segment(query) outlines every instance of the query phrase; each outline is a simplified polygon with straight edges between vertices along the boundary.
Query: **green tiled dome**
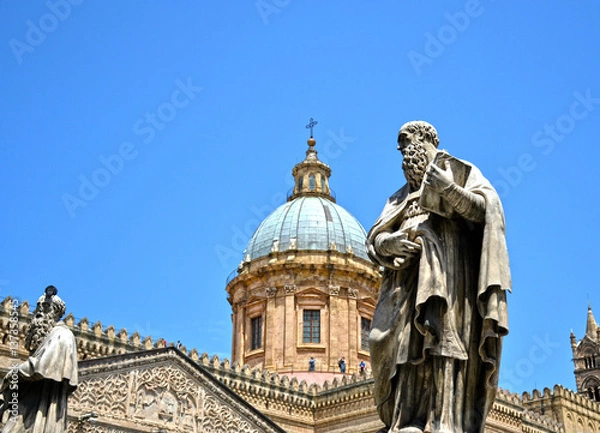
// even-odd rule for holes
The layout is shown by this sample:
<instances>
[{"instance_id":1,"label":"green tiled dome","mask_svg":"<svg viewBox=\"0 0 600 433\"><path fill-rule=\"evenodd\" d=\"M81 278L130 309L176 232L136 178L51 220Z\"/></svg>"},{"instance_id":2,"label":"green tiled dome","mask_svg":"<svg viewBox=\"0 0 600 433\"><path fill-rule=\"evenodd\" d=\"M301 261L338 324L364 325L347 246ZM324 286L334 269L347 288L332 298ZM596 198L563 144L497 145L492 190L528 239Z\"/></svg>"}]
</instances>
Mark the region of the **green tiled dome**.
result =
<instances>
[{"instance_id":1,"label":"green tiled dome","mask_svg":"<svg viewBox=\"0 0 600 433\"><path fill-rule=\"evenodd\" d=\"M369 261L365 247L366 233L363 227L348 211L326 198L314 196L300 196L280 206L262 222L249 241L245 253L245 260L253 260L267 255L271 252L292 250L307 251L325 251L334 249L342 253L350 253Z\"/></svg>"}]
</instances>

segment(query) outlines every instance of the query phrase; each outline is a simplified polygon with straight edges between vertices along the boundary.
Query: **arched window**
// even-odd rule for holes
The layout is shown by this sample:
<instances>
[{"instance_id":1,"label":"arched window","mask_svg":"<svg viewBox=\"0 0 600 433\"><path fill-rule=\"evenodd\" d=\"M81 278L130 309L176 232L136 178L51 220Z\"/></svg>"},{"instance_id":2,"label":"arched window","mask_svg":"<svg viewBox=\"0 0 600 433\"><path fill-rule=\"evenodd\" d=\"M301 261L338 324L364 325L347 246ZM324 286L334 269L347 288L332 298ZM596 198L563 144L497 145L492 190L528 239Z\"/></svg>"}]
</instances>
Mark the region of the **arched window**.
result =
<instances>
[{"instance_id":1,"label":"arched window","mask_svg":"<svg viewBox=\"0 0 600 433\"><path fill-rule=\"evenodd\" d=\"M303 188L303 176L300 176L298 179L298 184L297 189L298 187L298 192L301 192Z\"/></svg>"},{"instance_id":2,"label":"arched window","mask_svg":"<svg viewBox=\"0 0 600 433\"><path fill-rule=\"evenodd\" d=\"M310 174L309 177L309 189L310 191L314 191L316 187L316 181L315 176L314 174Z\"/></svg>"},{"instance_id":3,"label":"arched window","mask_svg":"<svg viewBox=\"0 0 600 433\"><path fill-rule=\"evenodd\" d=\"M324 192L326 191L325 178L321 176L320 181L321 179L321 191Z\"/></svg>"},{"instance_id":4,"label":"arched window","mask_svg":"<svg viewBox=\"0 0 600 433\"><path fill-rule=\"evenodd\" d=\"M588 397L593 400L600 402L600 382L597 378L592 376L587 378L582 384L582 388L587 396Z\"/></svg>"}]
</instances>

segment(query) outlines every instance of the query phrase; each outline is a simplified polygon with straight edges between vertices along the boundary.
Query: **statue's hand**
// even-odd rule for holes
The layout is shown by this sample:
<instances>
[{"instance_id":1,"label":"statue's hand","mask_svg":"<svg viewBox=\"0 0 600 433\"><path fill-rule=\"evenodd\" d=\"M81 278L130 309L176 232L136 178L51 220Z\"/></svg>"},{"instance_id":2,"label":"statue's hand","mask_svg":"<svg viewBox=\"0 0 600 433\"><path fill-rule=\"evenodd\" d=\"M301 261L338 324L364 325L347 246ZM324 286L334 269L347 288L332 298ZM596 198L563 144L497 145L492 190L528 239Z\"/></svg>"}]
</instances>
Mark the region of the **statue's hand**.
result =
<instances>
[{"instance_id":1,"label":"statue's hand","mask_svg":"<svg viewBox=\"0 0 600 433\"><path fill-rule=\"evenodd\" d=\"M430 164L423 182L430 187L437 192L441 193L448 187L453 183L453 175L448 162L444 160L444 169L441 168L435 164Z\"/></svg>"},{"instance_id":2,"label":"statue's hand","mask_svg":"<svg viewBox=\"0 0 600 433\"><path fill-rule=\"evenodd\" d=\"M390 256L396 256L407 252L413 248L417 247L421 247L417 244L408 240L409 234L405 231L399 230L393 233L387 233L379 235L376 243L378 248L383 255Z\"/></svg>"},{"instance_id":3,"label":"statue's hand","mask_svg":"<svg viewBox=\"0 0 600 433\"><path fill-rule=\"evenodd\" d=\"M420 255L421 250L421 246L417 243L410 241L406 239L400 239L397 243L398 252L397 256L394 260L394 265L402 269L408 267L412 262L416 258Z\"/></svg>"},{"instance_id":4,"label":"statue's hand","mask_svg":"<svg viewBox=\"0 0 600 433\"><path fill-rule=\"evenodd\" d=\"M391 259L393 258L393 264L398 269L402 269L407 267L412 263L413 259L419 256L421 251L421 244L408 240L408 233L402 230L398 231L393 233L383 233L379 235L375 242L378 253Z\"/></svg>"}]
</instances>

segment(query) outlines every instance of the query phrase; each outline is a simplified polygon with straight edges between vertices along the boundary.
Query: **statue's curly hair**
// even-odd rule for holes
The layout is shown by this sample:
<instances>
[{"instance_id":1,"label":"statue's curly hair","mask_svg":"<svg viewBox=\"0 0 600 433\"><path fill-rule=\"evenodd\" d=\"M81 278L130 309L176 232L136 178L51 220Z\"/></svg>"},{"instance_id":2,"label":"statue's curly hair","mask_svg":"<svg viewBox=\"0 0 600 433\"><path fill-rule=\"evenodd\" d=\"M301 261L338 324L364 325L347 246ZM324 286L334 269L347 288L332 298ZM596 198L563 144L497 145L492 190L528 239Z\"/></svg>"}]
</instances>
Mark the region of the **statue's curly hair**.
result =
<instances>
[{"instance_id":1,"label":"statue's curly hair","mask_svg":"<svg viewBox=\"0 0 600 433\"><path fill-rule=\"evenodd\" d=\"M66 311L66 305L64 301L57 295L57 289L53 286L48 286L45 290L45 294L40 297L38 301L38 305L45 301L49 301L52 309L52 314L55 321L60 320Z\"/></svg>"},{"instance_id":2,"label":"statue's curly hair","mask_svg":"<svg viewBox=\"0 0 600 433\"><path fill-rule=\"evenodd\" d=\"M400 129L398 133L398 139L400 139L401 134L406 133L410 133L415 135L421 141L427 141L434 145L437 148L439 144L439 139L438 134L436 130L432 125L427 122L423 121L411 121L404 124Z\"/></svg>"}]
</instances>

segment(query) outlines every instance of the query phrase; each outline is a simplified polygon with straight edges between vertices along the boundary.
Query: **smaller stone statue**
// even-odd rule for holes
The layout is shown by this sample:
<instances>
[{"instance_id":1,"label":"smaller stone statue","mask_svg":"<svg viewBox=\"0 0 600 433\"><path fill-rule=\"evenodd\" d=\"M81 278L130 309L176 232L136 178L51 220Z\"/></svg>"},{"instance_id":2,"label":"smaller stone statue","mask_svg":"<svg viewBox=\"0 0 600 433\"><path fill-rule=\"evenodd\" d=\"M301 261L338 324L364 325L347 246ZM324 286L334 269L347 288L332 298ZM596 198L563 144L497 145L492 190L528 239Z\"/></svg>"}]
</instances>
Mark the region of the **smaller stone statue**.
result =
<instances>
[{"instance_id":1,"label":"smaller stone statue","mask_svg":"<svg viewBox=\"0 0 600 433\"><path fill-rule=\"evenodd\" d=\"M31 352L29 358L21 364L15 364L0 384L1 399L0 414L1 420L5 412L9 414L1 433L64 433L67 427L67 397L77 388L77 347L74 335L60 319L66 311L65 303L57 295L57 289L53 286L47 286L44 295L39 298L31 322L24 346Z\"/></svg>"}]
</instances>

